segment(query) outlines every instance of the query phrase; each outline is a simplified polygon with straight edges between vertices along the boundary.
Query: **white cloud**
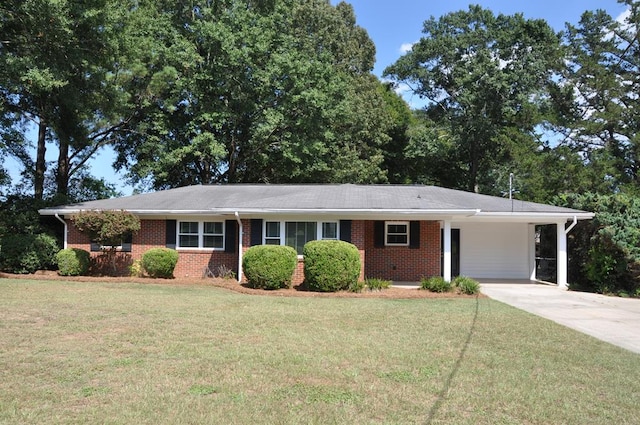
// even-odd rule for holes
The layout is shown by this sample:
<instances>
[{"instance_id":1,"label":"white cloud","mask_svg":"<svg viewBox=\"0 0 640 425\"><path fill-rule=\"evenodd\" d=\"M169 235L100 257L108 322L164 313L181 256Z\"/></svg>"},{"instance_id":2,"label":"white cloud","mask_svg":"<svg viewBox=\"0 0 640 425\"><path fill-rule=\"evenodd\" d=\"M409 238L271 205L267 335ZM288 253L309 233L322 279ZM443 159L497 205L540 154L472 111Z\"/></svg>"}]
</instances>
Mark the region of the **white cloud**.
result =
<instances>
[{"instance_id":1,"label":"white cloud","mask_svg":"<svg viewBox=\"0 0 640 425\"><path fill-rule=\"evenodd\" d=\"M626 24L631 15L631 8L628 8L628 9L621 13L616 19L617 22L622 24Z\"/></svg>"},{"instance_id":2,"label":"white cloud","mask_svg":"<svg viewBox=\"0 0 640 425\"><path fill-rule=\"evenodd\" d=\"M405 54L412 50L413 45L414 47L415 42L413 43L404 43L400 46L399 51L401 54Z\"/></svg>"}]
</instances>

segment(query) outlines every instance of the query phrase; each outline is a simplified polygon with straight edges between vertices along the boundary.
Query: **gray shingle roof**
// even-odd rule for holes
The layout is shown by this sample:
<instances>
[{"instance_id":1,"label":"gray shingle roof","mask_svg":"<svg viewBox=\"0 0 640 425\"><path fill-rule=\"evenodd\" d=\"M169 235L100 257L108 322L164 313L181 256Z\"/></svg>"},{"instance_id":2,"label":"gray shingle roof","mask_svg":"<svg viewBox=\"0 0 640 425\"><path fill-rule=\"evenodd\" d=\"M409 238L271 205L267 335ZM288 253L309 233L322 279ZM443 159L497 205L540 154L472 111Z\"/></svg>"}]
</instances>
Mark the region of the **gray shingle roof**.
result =
<instances>
[{"instance_id":1,"label":"gray shingle roof","mask_svg":"<svg viewBox=\"0 0 640 425\"><path fill-rule=\"evenodd\" d=\"M226 185L213 185L191 186L125 197L86 202L44 209L39 212L46 215L62 214L94 209L102 210L121 209L144 214L156 214L254 212L266 211L273 212L329 212L344 213L360 211L379 212L439 212L452 214L459 213L516 213L585 215L584 212L560 207L516 200L512 202L508 199L431 186L411 185L364 185L342 184L280 185L250 184L230 184Z\"/></svg>"}]
</instances>

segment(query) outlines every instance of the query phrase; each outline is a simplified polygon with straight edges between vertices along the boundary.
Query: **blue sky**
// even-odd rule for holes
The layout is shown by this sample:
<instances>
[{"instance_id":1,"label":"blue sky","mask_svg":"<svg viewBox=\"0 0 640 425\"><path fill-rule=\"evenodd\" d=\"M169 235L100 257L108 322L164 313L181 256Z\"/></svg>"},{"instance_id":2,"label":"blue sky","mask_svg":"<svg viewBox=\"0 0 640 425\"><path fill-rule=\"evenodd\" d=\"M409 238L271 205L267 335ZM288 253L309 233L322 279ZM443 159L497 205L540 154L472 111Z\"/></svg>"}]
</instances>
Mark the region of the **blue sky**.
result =
<instances>
[{"instance_id":1,"label":"blue sky","mask_svg":"<svg viewBox=\"0 0 640 425\"><path fill-rule=\"evenodd\" d=\"M618 4L616 0L491 0L471 2L462 0L448 0L444 1L432 0L354 0L349 2L354 8L358 25L366 29L376 46L377 53L374 73L380 77L385 67L395 62L401 55L402 47L418 41L422 34L422 23L432 16L436 18L456 11L468 9L469 4L478 4L496 14L510 14L521 13L528 19L544 19L557 31L563 30L566 22L576 24L585 10L604 9L615 18L625 10L624 5ZM340 1L330 0L335 5Z\"/></svg>"},{"instance_id":2,"label":"blue sky","mask_svg":"<svg viewBox=\"0 0 640 425\"><path fill-rule=\"evenodd\" d=\"M423 22L432 16L437 18L448 13L468 9L469 1L453 0L442 1L434 0L353 0L348 2L354 7L357 24L367 30L376 47L376 63L373 73L380 77L385 68L395 62L402 54L404 49L420 39ZM545 19L557 31L563 30L565 22L577 23L582 13L587 10L604 9L615 18L624 12L625 7L613 0L486 0L473 2L491 10L496 14L509 14L522 13L526 19ZM124 175L115 173L111 168L114 156L112 151L106 149L91 162L92 173L99 177L103 177L107 182L114 183L124 195L132 194L132 187L124 185ZM14 184L18 181L19 168L16 162L8 160L5 164L14 178ZM404 98L412 104L417 99L412 99L410 94L406 93ZM53 160L57 154L53 147L49 150ZM335 5L340 1L330 0Z\"/></svg>"}]
</instances>

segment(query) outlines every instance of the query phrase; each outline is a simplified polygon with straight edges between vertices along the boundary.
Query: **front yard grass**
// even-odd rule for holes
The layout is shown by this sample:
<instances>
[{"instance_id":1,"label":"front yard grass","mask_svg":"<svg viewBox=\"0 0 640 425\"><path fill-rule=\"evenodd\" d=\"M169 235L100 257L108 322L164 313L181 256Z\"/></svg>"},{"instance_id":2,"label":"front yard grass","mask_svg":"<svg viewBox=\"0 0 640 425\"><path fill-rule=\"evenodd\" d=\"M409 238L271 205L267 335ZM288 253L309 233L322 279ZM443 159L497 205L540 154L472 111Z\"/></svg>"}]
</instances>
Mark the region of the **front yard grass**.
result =
<instances>
[{"instance_id":1,"label":"front yard grass","mask_svg":"<svg viewBox=\"0 0 640 425\"><path fill-rule=\"evenodd\" d=\"M48 423L171 424L380 424L635 424L640 423L640 356L486 298L408 300L250 296L205 286L93 283L0 279L0 424Z\"/></svg>"}]
</instances>

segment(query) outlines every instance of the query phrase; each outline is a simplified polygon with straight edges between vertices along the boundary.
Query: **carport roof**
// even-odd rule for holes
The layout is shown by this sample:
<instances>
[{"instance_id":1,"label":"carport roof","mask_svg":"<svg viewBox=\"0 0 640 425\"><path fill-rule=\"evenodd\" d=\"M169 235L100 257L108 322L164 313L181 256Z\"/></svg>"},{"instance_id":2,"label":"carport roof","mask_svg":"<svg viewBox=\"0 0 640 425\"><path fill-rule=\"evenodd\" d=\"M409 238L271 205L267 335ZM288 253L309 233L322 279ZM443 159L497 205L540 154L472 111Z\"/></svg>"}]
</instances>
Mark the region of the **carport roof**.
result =
<instances>
[{"instance_id":1,"label":"carport roof","mask_svg":"<svg viewBox=\"0 0 640 425\"><path fill-rule=\"evenodd\" d=\"M268 213L332 213L344 215L389 213L457 215L462 216L546 215L591 218L593 214L582 211L543 204L508 199L432 186L414 185L303 184L294 185L264 184L229 184L225 185L196 185L124 197L84 202L39 210L42 215L71 214L86 210L126 210L138 215L199 214Z\"/></svg>"}]
</instances>

